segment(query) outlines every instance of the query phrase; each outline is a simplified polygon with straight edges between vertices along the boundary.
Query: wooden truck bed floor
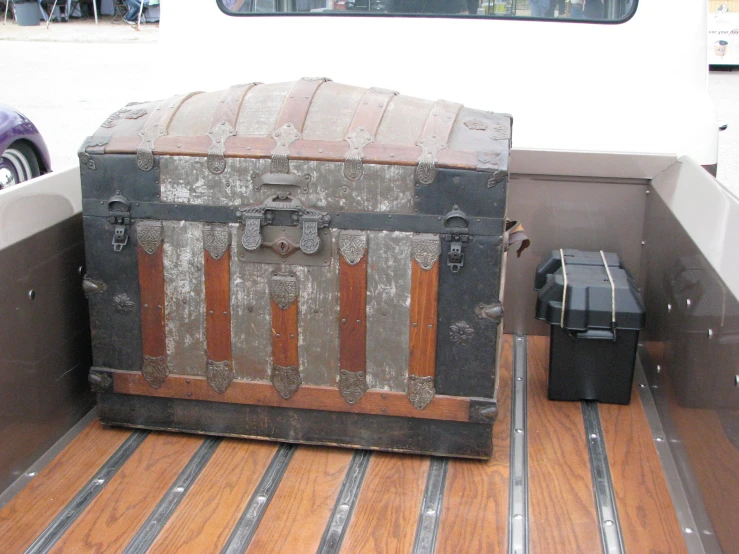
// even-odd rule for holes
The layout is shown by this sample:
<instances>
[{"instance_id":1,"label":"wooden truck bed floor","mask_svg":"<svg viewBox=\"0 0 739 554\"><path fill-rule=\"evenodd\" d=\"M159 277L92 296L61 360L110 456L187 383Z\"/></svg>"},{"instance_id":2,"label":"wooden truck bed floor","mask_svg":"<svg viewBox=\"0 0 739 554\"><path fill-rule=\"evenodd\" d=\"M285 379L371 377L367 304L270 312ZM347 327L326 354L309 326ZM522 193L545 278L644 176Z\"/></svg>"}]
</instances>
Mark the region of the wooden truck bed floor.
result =
<instances>
[{"instance_id":1,"label":"wooden truck bed floor","mask_svg":"<svg viewBox=\"0 0 739 554\"><path fill-rule=\"evenodd\" d=\"M0 551L6 554L28 551L37 552L302 552L387 553L422 552L499 553L521 551L519 543L528 541L531 552L596 553L620 540L625 552L686 552L686 546L639 394L634 392L629 406L552 402L547 400L548 338L540 337L517 338L505 336L499 392L499 416L494 428L494 457L488 461L446 459L232 439L106 428L95 419L0 511ZM520 340L527 355L514 363L514 345ZM593 483L609 484L613 487L599 486L601 494L595 495ZM609 508L609 492L615 501L615 512ZM602 445L608 460L597 454Z\"/></svg>"}]
</instances>

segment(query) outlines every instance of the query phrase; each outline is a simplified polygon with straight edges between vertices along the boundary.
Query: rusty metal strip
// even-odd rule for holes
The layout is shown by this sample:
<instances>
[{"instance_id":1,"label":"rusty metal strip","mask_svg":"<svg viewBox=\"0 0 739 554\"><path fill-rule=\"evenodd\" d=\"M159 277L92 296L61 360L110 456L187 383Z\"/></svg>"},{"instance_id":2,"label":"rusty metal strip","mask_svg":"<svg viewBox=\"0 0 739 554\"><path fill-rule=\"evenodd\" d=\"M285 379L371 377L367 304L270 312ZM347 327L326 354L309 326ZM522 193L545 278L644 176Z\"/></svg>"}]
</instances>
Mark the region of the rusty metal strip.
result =
<instances>
[{"instance_id":1,"label":"rusty metal strip","mask_svg":"<svg viewBox=\"0 0 739 554\"><path fill-rule=\"evenodd\" d=\"M371 88L366 92L355 113L344 140L350 145L345 157L343 174L346 178L354 181L362 177L363 171L363 149L373 142L385 112L390 102L397 92L385 89Z\"/></svg>"},{"instance_id":2,"label":"rusty metal strip","mask_svg":"<svg viewBox=\"0 0 739 554\"><path fill-rule=\"evenodd\" d=\"M174 96L161 102L150 115L143 127L139 133L141 140L137 148L137 166L144 171L149 171L153 168L154 162L153 152L157 139L167 134L169 126L176 113L185 101L195 95L200 94L200 92L194 92L186 94Z\"/></svg>"},{"instance_id":3,"label":"rusty metal strip","mask_svg":"<svg viewBox=\"0 0 739 554\"><path fill-rule=\"evenodd\" d=\"M410 339L408 387L408 399L419 410L424 409L433 398L435 394L434 380L435 376L436 330L438 306L439 258L441 250L440 236L432 234L420 234L413 237L412 246L410 317Z\"/></svg>"},{"instance_id":4,"label":"rusty metal strip","mask_svg":"<svg viewBox=\"0 0 739 554\"><path fill-rule=\"evenodd\" d=\"M274 271L270 282L270 287L272 322L272 369L270 379L275 388L284 399L289 399L295 394L302 383L299 367L298 340L298 284L296 274L291 271L282 272Z\"/></svg>"},{"instance_id":5,"label":"rusty metal strip","mask_svg":"<svg viewBox=\"0 0 739 554\"><path fill-rule=\"evenodd\" d=\"M231 344L230 281L230 231L227 224L205 224L203 230L204 262L205 304L206 313L205 322L207 359L206 374L208 382L215 391L222 394L227 390L234 378Z\"/></svg>"},{"instance_id":6,"label":"rusty metal strip","mask_svg":"<svg viewBox=\"0 0 739 554\"><path fill-rule=\"evenodd\" d=\"M249 83L240 85L235 85L224 91L215 109L211 119L210 129L207 134L211 139L211 145L208 149L207 164L208 169L211 173L220 174L225 170L225 160L226 142L228 138L236 135L236 127L242 103L245 97L251 89L260 83Z\"/></svg>"},{"instance_id":7,"label":"rusty metal strip","mask_svg":"<svg viewBox=\"0 0 739 554\"><path fill-rule=\"evenodd\" d=\"M302 138L302 133L309 109L316 92L321 85L330 80L326 78L303 78L295 82L283 105L272 136L276 144L271 153L272 157L270 167L271 173L289 173L289 166L290 144L295 141Z\"/></svg>"},{"instance_id":8,"label":"rusty metal strip","mask_svg":"<svg viewBox=\"0 0 739 554\"><path fill-rule=\"evenodd\" d=\"M165 317L164 266L162 242L163 238L163 226L161 221L143 220L136 225L138 246L137 248L141 305L142 347L143 357L142 374L153 388L160 388L169 373L167 361Z\"/></svg>"},{"instance_id":9,"label":"rusty metal strip","mask_svg":"<svg viewBox=\"0 0 739 554\"><path fill-rule=\"evenodd\" d=\"M447 148L453 125L459 111L463 105L442 100L438 100L432 108L421 135L417 143L423 150L418 162L416 177L419 183L426 185L431 184L435 178L437 157L439 151Z\"/></svg>"},{"instance_id":10,"label":"rusty metal strip","mask_svg":"<svg viewBox=\"0 0 739 554\"><path fill-rule=\"evenodd\" d=\"M341 256L339 269L340 293L339 362L340 362L339 391L348 404L356 404L367 390L366 373L366 337L367 333L366 310L367 284L367 236L365 232L357 231L342 231L339 240L339 248Z\"/></svg>"}]
</instances>

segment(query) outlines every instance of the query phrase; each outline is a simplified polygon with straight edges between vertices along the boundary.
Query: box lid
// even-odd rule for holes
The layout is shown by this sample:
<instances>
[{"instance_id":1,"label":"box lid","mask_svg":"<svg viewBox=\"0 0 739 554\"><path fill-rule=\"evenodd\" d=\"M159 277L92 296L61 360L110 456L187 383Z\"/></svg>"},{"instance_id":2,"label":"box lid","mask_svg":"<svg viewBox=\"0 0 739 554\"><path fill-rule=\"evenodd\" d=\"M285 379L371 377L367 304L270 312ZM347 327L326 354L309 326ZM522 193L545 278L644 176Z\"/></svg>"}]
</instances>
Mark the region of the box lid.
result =
<instances>
[{"instance_id":1,"label":"box lid","mask_svg":"<svg viewBox=\"0 0 739 554\"><path fill-rule=\"evenodd\" d=\"M560 251L553 252L551 257L541 263L537 268L536 282L538 293L535 317L554 325L561 325L564 329L578 331L597 329L610 329L641 330L645 323L645 309L632 277L623 265L618 255L614 253L603 253L609 268L607 272L600 252L584 252L573 250L564 250L566 268L562 267ZM562 318L563 299L565 306L565 312ZM615 326L613 321L615 308ZM567 283L565 295L565 278Z\"/></svg>"}]
</instances>

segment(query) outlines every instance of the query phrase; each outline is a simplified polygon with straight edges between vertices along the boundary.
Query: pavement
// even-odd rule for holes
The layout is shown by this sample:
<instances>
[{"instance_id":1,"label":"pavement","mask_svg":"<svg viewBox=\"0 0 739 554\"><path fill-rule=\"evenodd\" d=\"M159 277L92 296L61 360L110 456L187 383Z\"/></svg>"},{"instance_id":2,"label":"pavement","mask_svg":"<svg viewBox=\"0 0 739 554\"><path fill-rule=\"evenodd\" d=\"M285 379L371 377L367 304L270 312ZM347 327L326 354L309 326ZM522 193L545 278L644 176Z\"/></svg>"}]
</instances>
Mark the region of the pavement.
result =
<instances>
[{"instance_id":1,"label":"pavement","mask_svg":"<svg viewBox=\"0 0 739 554\"><path fill-rule=\"evenodd\" d=\"M112 24L110 16L102 18L97 26L92 19L63 23L53 22L47 29L45 24L32 27L21 27L9 20L7 25L0 24L0 55L3 79L0 88L0 101L18 109L34 121L48 144L54 168L62 169L78 163L76 152L84 137L92 133L99 122L128 102L151 100L167 97L174 93L197 89L199 76L186 61L169 54L159 42L159 24L144 24L138 32L126 24ZM709 92L715 104L719 120L729 125L719 136L718 179L739 197L739 68L733 71L712 71L709 76ZM163 71L162 60L167 60L167 68Z\"/></svg>"}]
</instances>

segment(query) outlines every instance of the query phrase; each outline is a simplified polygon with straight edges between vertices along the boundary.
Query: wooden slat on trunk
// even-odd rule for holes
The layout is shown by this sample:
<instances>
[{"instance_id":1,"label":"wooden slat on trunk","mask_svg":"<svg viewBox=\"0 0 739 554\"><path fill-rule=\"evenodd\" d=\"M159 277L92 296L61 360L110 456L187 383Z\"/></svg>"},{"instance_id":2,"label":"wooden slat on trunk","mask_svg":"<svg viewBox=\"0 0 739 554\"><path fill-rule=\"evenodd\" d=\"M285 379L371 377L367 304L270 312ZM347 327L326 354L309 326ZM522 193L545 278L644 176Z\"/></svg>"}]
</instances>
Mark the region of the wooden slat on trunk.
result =
<instances>
[{"instance_id":1,"label":"wooden slat on trunk","mask_svg":"<svg viewBox=\"0 0 739 554\"><path fill-rule=\"evenodd\" d=\"M327 81L323 78L310 79L306 77L295 82L289 94L284 103L275 128L278 129L289 122L295 127L298 132L302 132L309 109L313 98L318 88Z\"/></svg>"}]
</instances>

